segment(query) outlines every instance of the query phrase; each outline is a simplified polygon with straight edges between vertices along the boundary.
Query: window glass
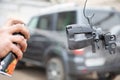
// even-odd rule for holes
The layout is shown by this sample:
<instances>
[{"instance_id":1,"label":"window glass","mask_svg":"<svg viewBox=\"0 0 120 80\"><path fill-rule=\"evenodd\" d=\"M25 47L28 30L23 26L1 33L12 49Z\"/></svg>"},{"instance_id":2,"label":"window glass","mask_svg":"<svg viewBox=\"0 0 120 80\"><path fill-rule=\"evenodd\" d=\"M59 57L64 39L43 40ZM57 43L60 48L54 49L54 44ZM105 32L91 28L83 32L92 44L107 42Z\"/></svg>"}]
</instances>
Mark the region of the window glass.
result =
<instances>
[{"instance_id":1,"label":"window glass","mask_svg":"<svg viewBox=\"0 0 120 80\"><path fill-rule=\"evenodd\" d=\"M37 28L43 29L46 30L50 30L51 29L52 19L51 21L51 16L49 15L45 15L47 16L41 16L39 22L39 24Z\"/></svg>"},{"instance_id":2,"label":"window glass","mask_svg":"<svg viewBox=\"0 0 120 80\"><path fill-rule=\"evenodd\" d=\"M102 28L106 30L106 29L109 30L109 28L116 27L114 26L120 25L120 17L117 17L119 16L115 14L111 16L108 20L104 21L101 25Z\"/></svg>"},{"instance_id":3,"label":"window glass","mask_svg":"<svg viewBox=\"0 0 120 80\"><path fill-rule=\"evenodd\" d=\"M65 30L65 27L68 25L77 23L76 22L76 13L74 12L61 12L63 13L59 13L58 16L57 26L57 30L60 31Z\"/></svg>"},{"instance_id":4,"label":"window glass","mask_svg":"<svg viewBox=\"0 0 120 80\"><path fill-rule=\"evenodd\" d=\"M37 26L39 18L37 17L33 17L35 18L32 18L28 25L30 28L35 28Z\"/></svg>"},{"instance_id":5,"label":"window glass","mask_svg":"<svg viewBox=\"0 0 120 80\"><path fill-rule=\"evenodd\" d=\"M91 16L93 13L94 15L91 19L92 26L93 25L96 27L101 27L104 31L108 31L110 29L115 26L120 25L120 19L119 15L114 12L105 10L86 10L86 14L87 16ZM81 21L82 19L83 24L88 24L88 22L86 18L85 18L83 14L80 16Z\"/></svg>"},{"instance_id":6,"label":"window glass","mask_svg":"<svg viewBox=\"0 0 120 80\"><path fill-rule=\"evenodd\" d=\"M98 27L101 27L103 30L108 31L109 29L118 25L120 25L120 18L116 13L110 12L99 12L99 15L97 12L93 18L93 20L92 20L94 25Z\"/></svg>"}]
</instances>

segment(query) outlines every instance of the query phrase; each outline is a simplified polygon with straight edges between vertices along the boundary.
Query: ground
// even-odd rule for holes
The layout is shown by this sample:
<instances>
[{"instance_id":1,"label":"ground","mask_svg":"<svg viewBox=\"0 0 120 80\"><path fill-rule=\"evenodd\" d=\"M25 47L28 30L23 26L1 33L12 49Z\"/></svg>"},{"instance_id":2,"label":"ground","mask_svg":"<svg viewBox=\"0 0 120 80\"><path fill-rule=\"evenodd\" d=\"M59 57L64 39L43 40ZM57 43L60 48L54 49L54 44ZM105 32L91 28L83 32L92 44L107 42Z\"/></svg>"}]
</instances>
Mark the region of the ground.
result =
<instances>
[{"instance_id":1,"label":"ground","mask_svg":"<svg viewBox=\"0 0 120 80\"><path fill-rule=\"evenodd\" d=\"M43 68L39 68L35 66L31 67L25 67L22 69L16 69L12 77L11 78L3 75L0 75L0 80L46 80L45 70ZM120 80L120 76L116 77L116 79L114 80ZM90 78L90 80L91 80L91 79Z\"/></svg>"},{"instance_id":2,"label":"ground","mask_svg":"<svg viewBox=\"0 0 120 80\"><path fill-rule=\"evenodd\" d=\"M35 67L25 67L22 69L16 69L12 77L8 77L4 75L0 75L0 80L46 80L45 77L45 70L41 68Z\"/></svg>"}]
</instances>

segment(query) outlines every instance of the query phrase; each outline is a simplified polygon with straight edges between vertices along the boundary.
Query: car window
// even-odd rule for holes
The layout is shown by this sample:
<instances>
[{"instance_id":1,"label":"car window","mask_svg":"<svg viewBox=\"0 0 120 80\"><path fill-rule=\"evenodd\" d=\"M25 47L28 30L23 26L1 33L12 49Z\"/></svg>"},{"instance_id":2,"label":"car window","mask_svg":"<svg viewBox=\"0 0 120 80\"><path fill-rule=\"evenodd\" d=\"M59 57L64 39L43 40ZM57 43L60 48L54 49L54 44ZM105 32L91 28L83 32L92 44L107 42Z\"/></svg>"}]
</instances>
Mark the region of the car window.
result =
<instances>
[{"instance_id":1,"label":"car window","mask_svg":"<svg viewBox=\"0 0 120 80\"><path fill-rule=\"evenodd\" d=\"M66 12L58 13L57 27L56 29L59 31L65 30L65 27L68 25L77 23L76 22L76 12L74 11L70 12Z\"/></svg>"},{"instance_id":2,"label":"car window","mask_svg":"<svg viewBox=\"0 0 120 80\"><path fill-rule=\"evenodd\" d=\"M120 25L120 17L115 13L103 13L105 14L101 13L101 16L106 15L105 17L97 22L96 23L97 25L95 26L99 26L103 29L107 31L111 28L117 26L115 25ZM98 18L99 18L99 17L98 16ZM94 20L95 20L95 19L94 18Z\"/></svg>"},{"instance_id":3,"label":"car window","mask_svg":"<svg viewBox=\"0 0 120 80\"><path fill-rule=\"evenodd\" d=\"M37 27L39 29L50 30L51 29L52 21L52 16L50 15L46 15L44 16L40 16L39 23Z\"/></svg>"},{"instance_id":4,"label":"car window","mask_svg":"<svg viewBox=\"0 0 120 80\"><path fill-rule=\"evenodd\" d=\"M37 17L33 17L35 18L32 18L28 25L30 28L36 28L38 23L39 18Z\"/></svg>"},{"instance_id":5,"label":"car window","mask_svg":"<svg viewBox=\"0 0 120 80\"><path fill-rule=\"evenodd\" d=\"M100 10L86 10L86 15L88 16L92 16L90 15L94 14L93 18L91 20L92 24L97 27L101 27L104 31L107 31L111 28L117 25L120 25L120 16L114 12L112 11L108 11L102 10L104 11ZM88 24L88 23L85 18L81 19L84 21L83 24ZM83 14L82 17L84 17ZM81 17L81 16L80 15L80 17Z\"/></svg>"}]
</instances>

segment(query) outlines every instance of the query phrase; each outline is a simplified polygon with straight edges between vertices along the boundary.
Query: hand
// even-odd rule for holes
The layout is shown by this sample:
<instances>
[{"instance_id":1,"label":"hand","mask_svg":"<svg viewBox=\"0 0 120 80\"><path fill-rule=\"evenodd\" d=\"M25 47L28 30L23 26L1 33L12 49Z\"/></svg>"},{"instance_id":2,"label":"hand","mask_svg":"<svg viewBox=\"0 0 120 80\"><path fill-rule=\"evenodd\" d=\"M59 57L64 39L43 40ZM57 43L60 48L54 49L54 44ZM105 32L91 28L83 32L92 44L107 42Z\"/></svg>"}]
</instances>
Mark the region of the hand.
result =
<instances>
[{"instance_id":1,"label":"hand","mask_svg":"<svg viewBox=\"0 0 120 80\"><path fill-rule=\"evenodd\" d=\"M8 20L6 24L2 27L0 29L0 58L1 58L5 57L11 50L16 55L18 59L21 59L23 55L23 51L24 53L27 47L27 40L28 40L30 36L29 32L25 26L24 26L22 21L13 19L9 19L11 20ZM23 34L24 36L24 37L20 35L12 35L15 33L19 33L19 32ZM17 45L15 44L13 43L17 43Z\"/></svg>"}]
</instances>

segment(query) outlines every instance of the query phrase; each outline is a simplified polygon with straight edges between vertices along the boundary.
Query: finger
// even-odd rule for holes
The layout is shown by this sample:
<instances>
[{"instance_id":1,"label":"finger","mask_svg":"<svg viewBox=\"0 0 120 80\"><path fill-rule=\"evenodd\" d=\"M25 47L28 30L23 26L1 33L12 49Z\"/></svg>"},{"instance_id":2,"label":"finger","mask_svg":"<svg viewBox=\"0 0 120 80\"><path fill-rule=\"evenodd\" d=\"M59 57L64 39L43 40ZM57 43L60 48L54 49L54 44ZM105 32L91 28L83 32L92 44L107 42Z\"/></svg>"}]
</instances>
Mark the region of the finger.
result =
<instances>
[{"instance_id":1,"label":"finger","mask_svg":"<svg viewBox=\"0 0 120 80\"><path fill-rule=\"evenodd\" d=\"M9 19L6 23L5 27L6 26L8 27L16 24L24 24L24 22L20 20L14 19Z\"/></svg>"},{"instance_id":2,"label":"finger","mask_svg":"<svg viewBox=\"0 0 120 80\"><path fill-rule=\"evenodd\" d=\"M24 26L20 24L18 24L14 25L13 27L11 27L9 31L12 35L14 33L19 33L23 34L26 39L29 39L30 37L30 35L28 29Z\"/></svg>"},{"instance_id":3,"label":"finger","mask_svg":"<svg viewBox=\"0 0 120 80\"><path fill-rule=\"evenodd\" d=\"M7 55L8 51L3 50L5 51L1 52L0 57L1 58L5 57Z\"/></svg>"},{"instance_id":4,"label":"finger","mask_svg":"<svg viewBox=\"0 0 120 80\"><path fill-rule=\"evenodd\" d=\"M27 41L23 36L17 35L15 35L11 37L11 39L13 43L17 43L22 51L25 52L27 47Z\"/></svg>"},{"instance_id":5,"label":"finger","mask_svg":"<svg viewBox=\"0 0 120 80\"><path fill-rule=\"evenodd\" d=\"M12 44L11 48L12 52L16 55L19 60L22 59L23 54L21 50L18 48L20 47L18 47L14 44Z\"/></svg>"},{"instance_id":6,"label":"finger","mask_svg":"<svg viewBox=\"0 0 120 80\"><path fill-rule=\"evenodd\" d=\"M6 56L11 50L11 41L9 41L6 39L3 43L3 45L2 43L3 49L1 46L1 50L2 50L0 54L0 58L2 58Z\"/></svg>"}]
</instances>

